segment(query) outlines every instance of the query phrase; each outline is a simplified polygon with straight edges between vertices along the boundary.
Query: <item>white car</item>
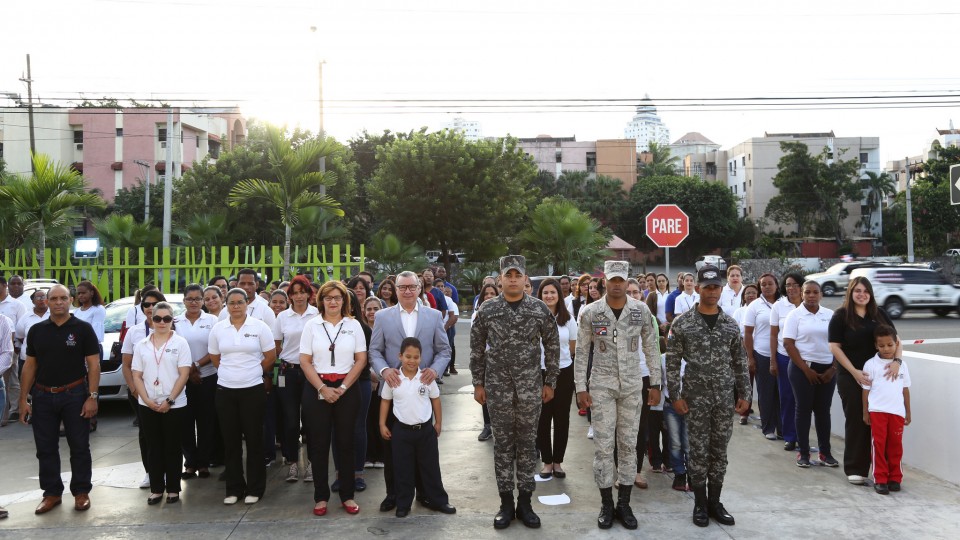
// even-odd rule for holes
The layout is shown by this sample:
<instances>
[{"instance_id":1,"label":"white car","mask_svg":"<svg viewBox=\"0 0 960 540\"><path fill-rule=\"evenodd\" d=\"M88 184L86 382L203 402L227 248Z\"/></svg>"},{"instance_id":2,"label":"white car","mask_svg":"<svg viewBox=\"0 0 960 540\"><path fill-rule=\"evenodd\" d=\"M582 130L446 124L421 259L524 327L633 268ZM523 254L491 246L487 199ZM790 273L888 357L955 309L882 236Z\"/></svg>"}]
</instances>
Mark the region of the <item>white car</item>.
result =
<instances>
[{"instance_id":1,"label":"white car","mask_svg":"<svg viewBox=\"0 0 960 540\"><path fill-rule=\"evenodd\" d=\"M699 271L704 265L714 265L721 271L725 271L727 267L726 261L720 255L705 255L697 258L695 265L696 270Z\"/></svg>"},{"instance_id":2,"label":"white car","mask_svg":"<svg viewBox=\"0 0 960 540\"><path fill-rule=\"evenodd\" d=\"M944 256L951 257L960 257L960 248L951 248L953 249L948 249L944 254Z\"/></svg>"},{"instance_id":3,"label":"white car","mask_svg":"<svg viewBox=\"0 0 960 540\"><path fill-rule=\"evenodd\" d=\"M105 306L106 314L104 325L104 339L102 344L105 358L101 361L101 374L99 390L101 400L127 400L127 386L121 371L121 359L118 355L115 359L110 356L113 345L118 341L121 329L129 309L133 305L134 297L130 296L111 302ZM165 294L166 301L171 304L176 315L182 314L185 310L182 294Z\"/></svg>"},{"instance_id":4,"label":"white car","mask_svg":"<svg viewBox=\"0 0 960 540\"><path fill-rule=\"evenodd\" d=\"M842 262L835 264L824 271L807 275L804 280L815 281L820 285L824 296L829 297L839 292L844 292L851 277L851 274L854 270L863 268L887 266L886 263L870 261L862 261L860 262Z\"/></svg>"},{"instance_id":5,"label":"white car","mask_svg":"<svg viewBox=\"0 0 960 540\"><path fill-rule=\"evenodd\" d=\"M949 283L938 271L917 267L892 267L861 268L853 271L850 277L865 276L873 286L875 299L878 305L883 307L892 319L899 319L907 309L932 309L935 314L944 318L956 309L960 315L960 286Z\"/></svg>"}]
</instances>

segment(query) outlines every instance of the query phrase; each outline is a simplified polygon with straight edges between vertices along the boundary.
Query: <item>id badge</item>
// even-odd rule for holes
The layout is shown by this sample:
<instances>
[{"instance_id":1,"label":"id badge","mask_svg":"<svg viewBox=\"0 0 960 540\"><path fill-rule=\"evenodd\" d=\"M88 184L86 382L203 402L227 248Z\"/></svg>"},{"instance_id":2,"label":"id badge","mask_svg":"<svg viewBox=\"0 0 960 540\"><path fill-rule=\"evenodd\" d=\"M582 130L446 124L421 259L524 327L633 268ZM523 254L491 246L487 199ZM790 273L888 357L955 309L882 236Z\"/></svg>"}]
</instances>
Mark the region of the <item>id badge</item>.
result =
<instances>
[{"instance_id":1,"label":"id badge","mask_svg":"<svg viewBox=\"0 0 960 540\"><path fill-rule=\"evenodd\" d=\"M157 379L153 385L153 396L156 402L159 403L163 402L168 396L168 395L164 390L162 383Z\"/></svg>"},{"instance_id":2,"label":"id badge","mask_svg":"<svg viewBox=\"0 0 960 540\"><path fill-rule=\"evenodd\" d=\"M279 375L278 378L278 387L280 388L284 388L285 386L285 375Z\"/></svg>"}]
</instances>

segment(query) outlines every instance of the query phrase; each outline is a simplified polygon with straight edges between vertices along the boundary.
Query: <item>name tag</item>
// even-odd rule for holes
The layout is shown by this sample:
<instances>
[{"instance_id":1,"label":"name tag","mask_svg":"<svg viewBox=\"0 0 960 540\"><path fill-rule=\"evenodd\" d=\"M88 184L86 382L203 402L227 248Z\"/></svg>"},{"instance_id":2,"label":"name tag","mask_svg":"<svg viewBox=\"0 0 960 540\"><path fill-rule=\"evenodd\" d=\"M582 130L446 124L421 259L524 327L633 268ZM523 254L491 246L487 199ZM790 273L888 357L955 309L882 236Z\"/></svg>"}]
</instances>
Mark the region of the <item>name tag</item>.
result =
<instances>
[{"instance_id":1,"label":"name tag","mask_svg":"<svg viewBox=\"0 0 960 540\"><path fill-rule=\"evenodd\" d=\"M643 312L640 310L630 310L629 315L629 320L628 325L633 326L642 325L643 319Z\"/></svg>"}]
</instances>

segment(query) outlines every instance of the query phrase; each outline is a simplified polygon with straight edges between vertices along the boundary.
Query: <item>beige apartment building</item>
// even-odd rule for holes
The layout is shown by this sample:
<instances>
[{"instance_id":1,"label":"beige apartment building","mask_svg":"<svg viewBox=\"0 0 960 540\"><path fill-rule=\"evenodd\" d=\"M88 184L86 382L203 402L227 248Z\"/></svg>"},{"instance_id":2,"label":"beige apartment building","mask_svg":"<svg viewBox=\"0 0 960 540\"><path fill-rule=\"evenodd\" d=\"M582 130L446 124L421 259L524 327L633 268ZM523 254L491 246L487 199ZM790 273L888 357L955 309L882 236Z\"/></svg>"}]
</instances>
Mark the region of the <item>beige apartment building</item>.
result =
<instances>
[{"instance_id":1,"label":"beige apartment building","mask_svg":"<svg viewBox=\"0 0 960 540\"><path fill-rule=\"evenodd\" d=\"M541 135L536 137L519 139L521 149L536 163L539 170L552 172L557 178L564 171L585 171L594 175L600 174L621 180L624 189L627 193L637 181L637 155L635 141L631 139L611 139L592 141L577 141L575 137L554 137L547 135Z\"/></svg>"}]
</instances>

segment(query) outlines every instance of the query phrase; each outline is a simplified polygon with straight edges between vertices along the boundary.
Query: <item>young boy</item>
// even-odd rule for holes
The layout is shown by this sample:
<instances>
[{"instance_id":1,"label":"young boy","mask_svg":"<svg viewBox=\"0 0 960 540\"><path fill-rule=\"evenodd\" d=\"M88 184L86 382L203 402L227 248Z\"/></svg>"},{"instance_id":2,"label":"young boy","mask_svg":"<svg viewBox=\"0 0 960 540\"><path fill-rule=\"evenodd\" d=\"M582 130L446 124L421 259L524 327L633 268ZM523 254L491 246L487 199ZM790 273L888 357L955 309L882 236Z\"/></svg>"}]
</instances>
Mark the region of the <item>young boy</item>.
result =
<instances>
[{"instance_id":1,"label":"young boy","mask_svg":"<svg viewBox=\"0 0 960 540\"><path fill-rule=\"evenodd\" d=\"M872 427L874 482L875 491L882 495L888 495L890 491L900 491L902 479L901 459L903 454L902 441L904 426L910 424L911 418L909 392L910 378L907 366L902 360L897 380L890 381L884 377L885 366L894 360L897 343L896 331L888 325L880 325L874 331L875 345L879 353L865 363L864 371L871 380L871 385L863 387L863 400L864 422Z\"/></svg>"},{"instance_id":2,"label":"young boy","mask_svg":"<svg viewBox=\"0 0 960 540\"><path fill-rule=\"evenodd\" d=\"M381 401L379 426L382 437L392 442L395 483L397 498L396 517L408 516L414 496L415 480L414 465L418 468L423 484L424 506L446 514L453 514L457 511L449 502L448 495L442 486L437 439L441 432L442 415L439 389L435 381L423 386L420 380L421 343L417 338L407 337L401 342L399 359L401 363L401 383L397 389L385 384ZM395 401L393 411L397 420L392 433L386 424L391 401ZM430 425L431 415L434 419L434 425Z\"/></svg>"}]
</instances>

